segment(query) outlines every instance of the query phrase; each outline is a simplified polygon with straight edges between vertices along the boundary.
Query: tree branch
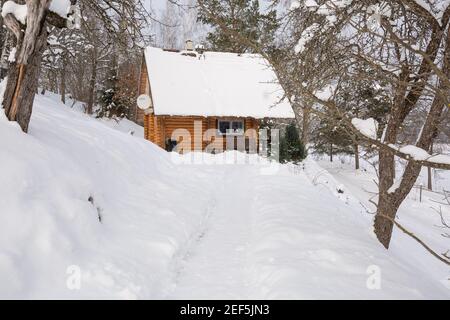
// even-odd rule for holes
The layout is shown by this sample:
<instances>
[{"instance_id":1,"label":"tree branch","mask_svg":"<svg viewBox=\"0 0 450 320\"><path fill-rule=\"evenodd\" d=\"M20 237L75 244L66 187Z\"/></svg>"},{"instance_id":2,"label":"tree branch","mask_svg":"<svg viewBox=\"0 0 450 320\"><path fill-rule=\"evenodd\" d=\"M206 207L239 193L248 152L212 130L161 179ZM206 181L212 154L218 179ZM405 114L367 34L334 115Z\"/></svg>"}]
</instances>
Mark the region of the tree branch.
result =
<instances>
[{"instance_id":1,"label":"tree branch","mask_svg":"<svg viewBox=\"0 0 450 320\"><path fill-rule=\"evenodd\" d=\"M423 241L413 233L400 224L397 220L391 218L385 215L380 216L390 221L396 226L403 232L415 240L422 246L430 253L435 257L445 264L450 265L450 258L445 254L440 255L435 251L432 249Z\"/></svg>"}]
</instances>

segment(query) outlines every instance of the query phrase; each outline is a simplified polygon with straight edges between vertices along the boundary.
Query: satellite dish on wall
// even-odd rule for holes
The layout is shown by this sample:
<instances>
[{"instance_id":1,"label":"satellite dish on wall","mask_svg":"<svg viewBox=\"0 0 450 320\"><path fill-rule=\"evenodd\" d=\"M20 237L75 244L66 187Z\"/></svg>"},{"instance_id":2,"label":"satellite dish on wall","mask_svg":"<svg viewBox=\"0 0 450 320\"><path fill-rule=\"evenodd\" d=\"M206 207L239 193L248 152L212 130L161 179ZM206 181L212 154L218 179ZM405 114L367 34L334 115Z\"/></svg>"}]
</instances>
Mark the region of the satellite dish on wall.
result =
<instances>
[{"instance_id":1,"label":"satellite dish on wall","mask_svg":"<svg viewBox=\"0 0 450 320\"><path fill-rule=\"evenodd\" d=\"M151 99L149 95L143 94L145 95L140 95L137 99L137 103L138 107L142 110L146 110L150 108L151 108Z\"/></svg>"}]
</instances>

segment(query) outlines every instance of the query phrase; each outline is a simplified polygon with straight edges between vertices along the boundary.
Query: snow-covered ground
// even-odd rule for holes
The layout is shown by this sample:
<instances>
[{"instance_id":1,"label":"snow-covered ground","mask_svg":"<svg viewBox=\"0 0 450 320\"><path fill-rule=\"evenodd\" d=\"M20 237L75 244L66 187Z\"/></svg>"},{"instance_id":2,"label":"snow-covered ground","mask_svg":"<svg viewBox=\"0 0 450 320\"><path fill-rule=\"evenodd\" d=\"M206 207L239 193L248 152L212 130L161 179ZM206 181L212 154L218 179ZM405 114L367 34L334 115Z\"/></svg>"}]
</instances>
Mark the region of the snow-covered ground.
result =
<instances>
[{"instance_id":1,"label":"snow-covered ground","mask_svg":"<svg viewBox=\"0 0 450 320\"><path fill-rule=\"evenodd\" d=\"M97 120L102 122L110 127L125 133L137 136L138 137L144 137L144 128L127 119L114 119L102 118ZM73 100L67 96L65 105L71 109L80 113L85 113L85 103ZM44 103L50 105L61 105L61 96L57 94L47 91L44 96L40 95L40 99L46 99L51 100Z\"/></svg>"},{"instance_id":2,"label":"snow-covered ground","mask_svg":"<svg viewBox=\"0 0 450 320\"><path fill-rule=\"evenodd\" d=\"M28 135L23 134L15 124L10 123L0 114L0 289L0 298L73 298L156 299L176 298L235 299L336 299L450 298L450 270L402 233L396 231L391 251L387 251L376 241L372 231L372 218L359 203L366 198L359 186L366 178L363 173L353 180L350 173L341 176L310 159L302 166L282 166L271 174L264 159L258 163L211 165L212 161L224 155L204 155L209 161L202 165L180 164L187 156L170 155L131 131L140 132L140 128L129 123L117 126L94 119L62 105L50 96L38 96ZM434 228L431 219L420 217L420 212L426 205L411 201L399 215L412 227L424 231ZM445 248L447 242L433 233L427 239L438 249ZM250 162L256 158L230 152L228 155ZM336 192L341 187L345 194ZM414 208L412 215L407 208Z\"/></svg>"},{"instance_id":3,"label":"snow-covered ground","mask_svg":"<svg viewBox=\"0 0 450 320\"><path fill-rule=\"evenodd\" d=\"M450 238L442 236L450 234L450 230L443 225L439 211L442 210L442 216L448 225L450 218L450 207L442 204L447 203L442 191L450 191L450 172L442 170L432 170L433 192L426 189L428 176L427 169L424 167L413 189L400 208L397 218L401 224L416 235L439 254L448 252L450 248ZM340 198L353 204L357 208L359 203L361 213L370 216L375 213L376 207L370 200L377 201L377 176L374 164L377 158L361 159L361 169L357 171L354 168L354 158L347 155L339 155L332 164L325 156L315 156L313 165L307 166L307 173L317 186L333 191ZM425 250L414 240L405 236L401 231L395 229L390 251L395 254L404 254L409 255L412 250ZM410 255L411 262L423 268L427 268L431 265L419 255L415 256ZM403 162L397 162L396 175L401 176L404 166ZM444 154L449 151L448 146L443 145L438 147ZM336 189L345 190L344 194L337 194ZM447 277L447 281L442 281L448 286L450 281L450 277Z\"/></svg>"}]
</instances>

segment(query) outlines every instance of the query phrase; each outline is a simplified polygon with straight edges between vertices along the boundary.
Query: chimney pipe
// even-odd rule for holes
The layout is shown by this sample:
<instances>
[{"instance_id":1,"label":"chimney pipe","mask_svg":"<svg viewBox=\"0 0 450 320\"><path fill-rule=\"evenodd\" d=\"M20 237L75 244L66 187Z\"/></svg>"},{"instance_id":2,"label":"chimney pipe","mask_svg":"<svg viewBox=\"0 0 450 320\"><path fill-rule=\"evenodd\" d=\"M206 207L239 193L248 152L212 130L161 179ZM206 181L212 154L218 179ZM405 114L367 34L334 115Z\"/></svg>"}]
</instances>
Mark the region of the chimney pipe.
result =
<instances>
[{"instance_id":1,"label":"chimney pipe","mask_svg":"<svg viewBox=\"0 0 450 320\"><path fill-rule=\"evenodd\" d=\"M185 43L185 50L188 51L194 51L194 45L192 40L187 40Z\"/></svg>"}]
</instances>

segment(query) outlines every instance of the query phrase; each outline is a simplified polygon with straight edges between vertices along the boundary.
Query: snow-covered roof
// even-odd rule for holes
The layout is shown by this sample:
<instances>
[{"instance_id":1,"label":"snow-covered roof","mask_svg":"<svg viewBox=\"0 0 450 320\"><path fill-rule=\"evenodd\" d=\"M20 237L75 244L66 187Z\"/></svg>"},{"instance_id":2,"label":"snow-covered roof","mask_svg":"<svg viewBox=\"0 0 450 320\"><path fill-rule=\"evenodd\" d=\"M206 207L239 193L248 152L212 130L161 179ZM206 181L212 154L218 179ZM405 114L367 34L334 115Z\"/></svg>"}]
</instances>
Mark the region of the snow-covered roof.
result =
<instances>
[{"instance_id":1,"label":"snow-covered roof","mask_svg":"<svg viewBox=\"0 0 450 320\"><path fill-rule=\"evenodd\" d=\"M145 56L149 75L155 114L160 115L213 116L253 117L260 119L269 117L278 118L293 118L294 114L290 105L286 99L280 102L284 94L280 85L276 83L276 76L264 58L258 55L209 52L205 52L205 58L186 56L179 52L171 52L156 48L148 47L145 52Z\"/></svg>"}]
</instances>

